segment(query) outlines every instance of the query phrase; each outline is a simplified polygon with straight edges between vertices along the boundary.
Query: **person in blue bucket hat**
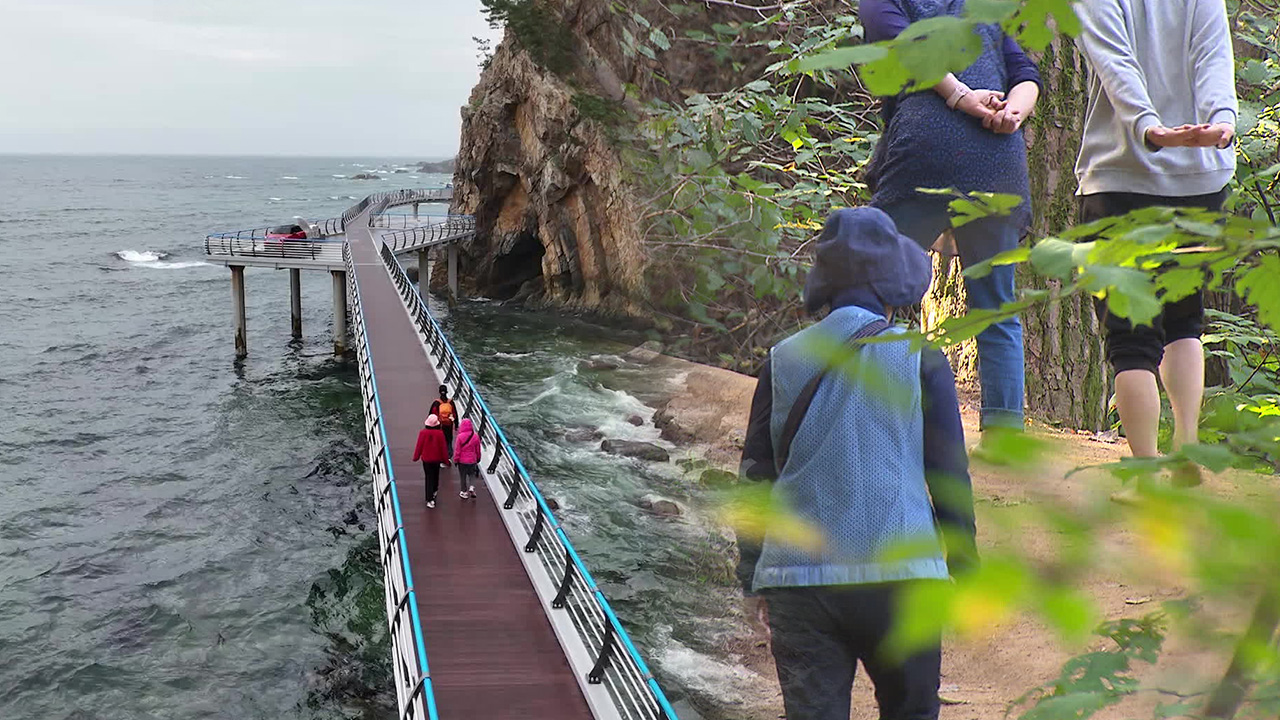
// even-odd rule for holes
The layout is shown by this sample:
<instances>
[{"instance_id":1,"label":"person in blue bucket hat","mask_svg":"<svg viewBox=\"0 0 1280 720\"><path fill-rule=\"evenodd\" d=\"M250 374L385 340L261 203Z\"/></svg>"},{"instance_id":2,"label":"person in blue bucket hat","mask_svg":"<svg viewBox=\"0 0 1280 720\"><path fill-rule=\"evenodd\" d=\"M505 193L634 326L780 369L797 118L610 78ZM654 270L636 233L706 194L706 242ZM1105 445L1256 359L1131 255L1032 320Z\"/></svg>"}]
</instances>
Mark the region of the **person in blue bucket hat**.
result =
<instances>
[{"instance_id":1,"label":"person in blue bucket hat","mask_svg":"<svg viewBox=\"0 0 1280 720\"><path fill-rule=\"evenodd\" d=\"M788 720L848 720L855 669L860 662L874 684L882 718L938 718L942 638L923 651L899 658L885 642L896 618L898 597L913 583L943 582L977 562L973 502L954 378L945 356L937 349L919 350L906 340L860 344L853 350L866 372L852 373L829 367L817 347L904 332L886 322L896 308L919 303L931 280L931 261L917 243L899 233L893 219L876 208L858 208L832 212L821 234L803 295L805 310L816 315L829 308L825 318L774 346L759 374L743 451L741 475L748 480L771 482L774 502L815 531L821 542L800 544L766 526L763 538L739 537L739 576L749 610L768 629Z\"/></svg>"}]
</instances>

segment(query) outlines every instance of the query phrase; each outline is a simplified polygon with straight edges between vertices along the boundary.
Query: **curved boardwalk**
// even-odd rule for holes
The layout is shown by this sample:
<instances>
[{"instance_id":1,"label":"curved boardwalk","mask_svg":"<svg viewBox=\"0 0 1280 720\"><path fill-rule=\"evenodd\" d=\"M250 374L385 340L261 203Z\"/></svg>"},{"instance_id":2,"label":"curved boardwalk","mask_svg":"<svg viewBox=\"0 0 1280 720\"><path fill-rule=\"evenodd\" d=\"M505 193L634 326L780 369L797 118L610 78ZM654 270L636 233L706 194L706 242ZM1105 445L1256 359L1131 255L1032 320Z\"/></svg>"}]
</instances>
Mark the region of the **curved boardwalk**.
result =
<instances>
[{"instance_id":1,"label":"curved boardwalk","mask_svg":"<svg viewBox=\"0 0 1280 720\"><path fill-rule=\"evenodd\" d=\"M439 715L444 720L560 719L592 718L589 708L501 518L495 501L482 483L477 485L478 500L460 500L456 468L443 469L436 510L426 509L422 466L411 461L416 438L440 383L367 227L367 210L348 222L348 240L359 286L371 358L377 383L393 469L401 495L401 510L409 545L408 552Z\"/></svg>"}]
</instances>

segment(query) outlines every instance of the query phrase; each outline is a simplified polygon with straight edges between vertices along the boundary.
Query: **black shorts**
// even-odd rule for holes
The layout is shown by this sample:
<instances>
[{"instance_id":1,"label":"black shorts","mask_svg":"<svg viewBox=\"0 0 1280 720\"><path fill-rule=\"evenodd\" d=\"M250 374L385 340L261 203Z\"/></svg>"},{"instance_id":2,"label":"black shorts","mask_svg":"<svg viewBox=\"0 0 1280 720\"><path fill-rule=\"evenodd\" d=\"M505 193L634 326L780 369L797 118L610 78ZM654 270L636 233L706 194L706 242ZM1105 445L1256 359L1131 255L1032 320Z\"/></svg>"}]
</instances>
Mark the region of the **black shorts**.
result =
<instances>
[{"instance_id":1,"label":"black shorts","mask_svg":"<svg viewBox=\"0 0 1280 720\"><path fill-rule=\"evenodd\" d=\"M1108 312L1104 301L1095 301L1095 311L1106 329L1106 349L1108 360L1116 372L1143 369L1156 373L1163 358L1164 347L1177 340L1201 337L1204 321L1203 290L1177 301L1165 304L1149 326L1133 326L1128 319L1115 316ZM1104 193L1083 196L1080 201L1080 223L1087 223L1108 217L1118 216L1141 208L1158 206L1201 208L1216 211L1220 210L1227 194L1226 188L1205 196L1167 197L1124 192Z\"/></svg>"}]
</instances>

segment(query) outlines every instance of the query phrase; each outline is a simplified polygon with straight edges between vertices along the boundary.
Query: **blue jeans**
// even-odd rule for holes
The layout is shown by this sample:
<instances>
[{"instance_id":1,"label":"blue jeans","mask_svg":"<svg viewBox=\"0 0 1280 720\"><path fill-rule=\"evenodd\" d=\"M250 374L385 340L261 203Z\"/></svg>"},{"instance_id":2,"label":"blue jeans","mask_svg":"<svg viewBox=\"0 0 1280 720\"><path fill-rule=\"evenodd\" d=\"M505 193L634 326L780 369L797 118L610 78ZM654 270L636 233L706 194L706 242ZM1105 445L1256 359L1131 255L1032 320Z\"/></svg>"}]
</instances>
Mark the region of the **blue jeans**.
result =
<instances>
[{"instance_id":1,"label":"blue jeans","mask_svg":"<svg viewBox=\"0 0 1280 720\"><path fill-rule=\"evenodd\" d=\"M1015 317L991 325L977 336L978 370L981 389L981 427L1003 426L1023 427L1025 368L1022 325L1019 318ZM1008 218L987 217L954 229L954 236L962 267L982 262L1000 253L1017 247L1023 234L1020 226ZM914 240L927 250L951 224L945 199L930 198L904 201L882 209L893 218L900 232ZM1015 265L995 267L984 278L964 280L970 309L994 310L1016 300Z\"/></svg>"}]
</instances>

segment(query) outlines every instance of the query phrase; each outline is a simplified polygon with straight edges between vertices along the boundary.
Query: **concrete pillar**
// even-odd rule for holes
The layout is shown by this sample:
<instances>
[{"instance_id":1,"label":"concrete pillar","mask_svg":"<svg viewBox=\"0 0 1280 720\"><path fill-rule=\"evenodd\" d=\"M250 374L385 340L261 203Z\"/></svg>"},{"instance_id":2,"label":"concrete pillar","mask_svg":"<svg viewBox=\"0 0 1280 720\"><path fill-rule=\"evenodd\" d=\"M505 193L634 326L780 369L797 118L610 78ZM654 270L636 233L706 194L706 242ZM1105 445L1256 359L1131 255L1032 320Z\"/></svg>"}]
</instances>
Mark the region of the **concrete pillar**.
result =
<instances>
[{"instance_id":1,"label":"concrete pillar","mask_svg":"<svg viewBox=\"0 0 1280 720\"><path fill-rule=\"evenodd\" d=\"M291 315L292 337L297 339L302 337L301 291L300 284L300 269L294 268L289 270L290 278L290 301Z\"/></svg>"},{"instance_id":2,"label":"concrete pillar","mask_svg":"<svg viewBox=\"0 0 1280 720\"><path fill-rule=\"evenodd\" d=\"M451 298L456 300L459 296L458 273L458 250L457 243L451 243L447 246L448 250L448 280L449 290Z\"/></svg>"},{"instance_id":3,"label":"concrete pillar","mask_svg":"<svg viewBox=\"0 0 1280 720\"><path fill-rule=\"evenodd\" d=\"M333 281L334 319L334 354L343 354L347 348L347 308L346 271L334 270L331 273Z\"/></svg>"},{"instance_id":4,"label":"concrete pillar","mask_svg":"<svg viewBox=\"0 0 1280 720\"><path fill-rule=\"evenodd\" d=\"M431 267L429 249L423 249L418 252L418 278L419 292L424 295L429 292L430 284L430 277Z\"/></svg>"},{"instance_id":5,"label":"concrete pillar","mask_svg":"<svg viewBox=\"0 0 1280 720\"><path fill-rule=\"evenodd\" d=\"M413 203L412 206L414 219L417 220L419 216L419 203Z\"/></svg>"},{"instance_id":6,"label":"concrete pillar","mask_svg":"<svg viewBox=\"0 0 1280 720\"><path fill-rule=\"evenodd\" d=\"M235 326L235 349L237 358L247 357L247 328L244 277L244 266L230 265L233 302L233 310Z\"/></svg>"}]
</instances>

